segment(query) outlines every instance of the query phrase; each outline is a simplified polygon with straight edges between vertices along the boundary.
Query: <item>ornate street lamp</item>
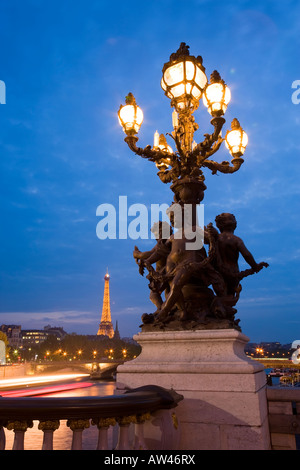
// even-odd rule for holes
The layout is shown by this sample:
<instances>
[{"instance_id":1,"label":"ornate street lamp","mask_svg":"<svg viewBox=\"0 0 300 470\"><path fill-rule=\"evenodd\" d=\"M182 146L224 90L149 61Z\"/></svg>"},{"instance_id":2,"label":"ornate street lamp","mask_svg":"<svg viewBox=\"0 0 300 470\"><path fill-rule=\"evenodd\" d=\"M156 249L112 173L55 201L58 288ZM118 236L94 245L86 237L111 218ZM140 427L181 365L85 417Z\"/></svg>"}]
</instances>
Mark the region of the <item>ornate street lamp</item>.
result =
<instances>
[{"instance_id":1,"label":"ornate street lamp","mask_svg":"<svg viewBox=\"0 0 300 470\"><path fill-rule=\"evenodd\" d=\"M171 183L170 187L174 194L174 203L179 206L182 216L186 217L185 209L187 204L192 205L192 217L187 218L192 229L197 223L196 207L203 200L206 187L203 168L208 168L213 173L233 173L239 170L244 161L242 158L249 139L236 118L223 139L221 132L225 122L224 116L231 97L230 90L217 71L213 72L208 83L201 57L194 57L189 54L189 47L182 42L177 52L172 54L169 61L163 66L161 84L166 96L171 100L173 131L169 136L174 140L175 152L167 142L165 135L155 132L153 148L149 145L143 148L137 146L138 139L137 135L143 120L143 114L131 93L126 97L126 106L121 106L118 114L120 122L126 135L125 140L129 147L134 153L155 163L158 170L158 175L163 183ZM187 249L177 237L170 237L162 248L162 241L158 240L153 256L147 261L148 252L142 253L136 248L133 254L143 274L145 266L149 272L147 277L150 281L151 299L158 309L155 313L143 315L143 323L160 328L171 322L184 322L187 328L191 327L191 322L198 323L213 317L214 321L225 321L232 326L237 327L238 321L234 320L235 309L233 308L239 297L241 279L262 269L267 263L256 263L248 251L244 253L251 269L240 273L234 259L232 263L232 272L222 264L223 249L218 244L224 230L228 232L227 240L234 245L236 238L233 234L236 226L235 217L231 214L222 214L215 219L221 234L210 224L204 231L204 240L209 246L208 255L204 248L192 250ZM199 108L201 98L212 118L213 131L204 135L204 141L195 143L194 136L199 127L194 118L194 112ZM210 158L220 149L223 141L231 156L231 162L227 161L218 162ZM160 270L156 271L152 266L154 259L160 263ZM187 232L184 225L183 238ZM160 296L165 293L165 302Z\"/></svg>"},{"instance_id":2,"label":"ornate street lamp","mask_svg":"<svg viewBox=\"0 0 300 470\"><path fill-rule=\"evenodd\" d=\"M210 83L205 88L203 97L203 101L204 105L208 108L208 112L214 117L218 116L222 116L225 112L228 104L231 98L231 94L229 89L221 78L218 72L214 71L211 75Z\"/></svg>"},{"instance_id":3,"label":"ornate street lamp","mask_svg":"<svg viewBox=\"0 0 300 470\"><path fill-rule=\"evenodd\" d=\"M247 136L240 126L232 128L235 133L226 133L226 144L233 158L231 164L227 161L219 163L210 159L219 149L225 140L221 135L221 131L225 122L224 115L230 100L230 90L215 70L211 75L210 83L208 83L201 57L194 57L189 54L189 47L182 43L178 51L170 56L170 60L164 66L161 84L166 96L171 99L171 107L174 107L172 118L174 130L169 136L174 140L176 151L173 151L166 141L165 137L160 135L160 141L164 137L165 145L158 145L156 136L153 148L149 145L144 148L137 147L138 139L137 135L143 120L142 110L137 106L134 96L130 93L126 99L126 106L121 106L118 114L120 122L126 135L125 141L133 152L155 163L159 170L158 175L163 182L172 184L171 188L175 194L175 202L198 204L203 198L206 187L204 183L203 167L209 168L213 173L234 173L239 169L244 161L241 157L246 147L247 141ZM212 116L211 123L214 129L211 134L205 134L202 142L196 144L194 140L194 134L198 127L193 114L198 107L202 96L204 104ZM241 137L241 142L237 144L235 142L238 132ZM189 197L183 198L184 193ZM192 190L193 196L189 194Z\"/></svg>"},{"instance_id":4,"label":"ornate street lamp","mask_svg":"<svg viewBox=\"0 0 300 470\"><path fill-rule=\"evenodd\" d=\"M163 66L163 76L161 81L161 85L167 97L171 98L171 106L175 108L179 113L188 110L196 110L199 105L199 101L202 95L205 86L207 82L207 78L205 74L205 69L202 64L202 60L201 56L195 57L189 55L189 47L183 42L178 50L178 51L170 56L170 61Z\"/></svg>"},{"instance_id":5,"label":"ornate street lamp","mask_svg":"<svg viewBox=\"0 0 300 470\"><path fill-rule=\"evenodd\" d=\"M119 121L124 131L128 135L133 135L137 134L140 128L143 121L143 113L141 109L137 105L134 96L130 92L126 98L126 105L122 106L121 104L118 114Z\"/></svg>"},{"instance_id":6,"label":"ornate street lamp","mask_svg":"<svg viewBox=\"0 0 300 470\"><path fill-rule=\"evenodd\" d=\"M241 127L238 120L234 119L231 124L231 130L226 132L225 140L225 144L234 158L240 158L243 154L246 148L248 141L248 137Z\"/></svg>"}]
</instances>

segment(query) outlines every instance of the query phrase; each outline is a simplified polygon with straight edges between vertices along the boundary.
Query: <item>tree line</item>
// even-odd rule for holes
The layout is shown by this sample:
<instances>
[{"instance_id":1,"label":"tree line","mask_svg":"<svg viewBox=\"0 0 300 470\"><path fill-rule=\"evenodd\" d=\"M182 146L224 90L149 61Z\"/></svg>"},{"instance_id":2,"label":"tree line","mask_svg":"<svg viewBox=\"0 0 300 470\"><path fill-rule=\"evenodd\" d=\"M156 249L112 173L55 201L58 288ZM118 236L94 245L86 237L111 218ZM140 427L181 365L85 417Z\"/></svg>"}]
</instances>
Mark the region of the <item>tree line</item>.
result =
<instances>
[{"instance_id":1,"label":"tree line","mask_svg":"<svg viewBox=\"0 0 300 470\"><path fill-rule=\"evenodd\" d=\"M109 359L113 360L132 359L140 354L141 348L137 343L125 341L121 339L114 338L110 338L103 336L96 336L74 335L70 334L65 336L62 340L58 340L55 335L49 335L47 339L41 343L29 345L15 350L9 347L9 352L10 360L14 362L19 361L71 361L80 360L85 361Z\"/></svg>"}]
</instances>

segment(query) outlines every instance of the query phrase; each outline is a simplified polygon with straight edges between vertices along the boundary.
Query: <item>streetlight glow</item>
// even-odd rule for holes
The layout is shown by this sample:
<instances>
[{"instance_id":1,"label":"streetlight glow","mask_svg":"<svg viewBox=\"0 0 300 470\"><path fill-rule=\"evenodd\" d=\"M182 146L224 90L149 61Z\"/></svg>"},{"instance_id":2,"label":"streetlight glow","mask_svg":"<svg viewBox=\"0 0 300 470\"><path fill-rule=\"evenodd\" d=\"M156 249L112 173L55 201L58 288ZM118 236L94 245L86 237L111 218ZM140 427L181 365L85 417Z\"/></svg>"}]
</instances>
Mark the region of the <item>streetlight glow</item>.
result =
<instances>
[{"instance_id":1,"label":"streetlight glow","mask_svg":"<svg viewBox=\"0 0 300 470\"><path fill-rule=\"evenodd\" d=\"M130 92L126 98L126 105L122 106L121 104L118 114L119 121L124 131L128 135L133 135L137 134L140 128L143 121L143 113L140 107L137 106L134 96Z\"/></svg>"},{"instance_id":2,"label":"streetlight glow","mask_svg":"<svg viewBox=\"0 0 300 470\"><path fill-rule=\"evenodd\" d=\"M225 140L225 144L228 149L233 157L239 157L244 154L246 147L248 143L248 137L244 130L242 129L238 120L234 119L231 124L231 130L226 132Z\"/></svg>"},{"instance_id":3,"label":"streetlight glow","mask_svg":"<svg viewBox=\"0 0 300 470\"><path fill-rule=\"evenodd\" d=\"M229 88L221 78L217 71L214 71L211 76L210 84L205 88L203 96L203 101L204 105L208 108L208 112L214 117L223 115L231 98L231 93Z\"/></svg>"},{"instance_id":4,"label":"streetlight glow","mask_svg":"<svg viewBox=\"0 0 300 470\"><path fill-rule=\"evenodd\" d=\"M171 99L171 106L175 108L178 111L183 111L189 108L195 110L197 108L205 86L207 82L207 78L205 73L205 69L202 64L202 59L199 55L197 58L189 55L188 46L182 43L177 53L172 54L169 62L164 65L163 72L163 76L161 82L161 86L167 97Z\"/></svg>"}]
</instances>

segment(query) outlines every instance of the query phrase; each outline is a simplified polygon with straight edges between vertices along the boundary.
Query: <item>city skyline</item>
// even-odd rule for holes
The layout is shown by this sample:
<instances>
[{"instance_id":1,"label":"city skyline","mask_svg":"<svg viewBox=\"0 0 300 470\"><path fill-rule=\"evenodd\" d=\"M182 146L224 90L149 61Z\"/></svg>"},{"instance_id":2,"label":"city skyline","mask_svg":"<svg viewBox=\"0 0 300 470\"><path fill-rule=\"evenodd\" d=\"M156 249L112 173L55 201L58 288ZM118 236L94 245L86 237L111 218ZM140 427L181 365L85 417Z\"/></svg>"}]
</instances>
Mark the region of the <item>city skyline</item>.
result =
<instances>
[{"instance_id":1,"label":"city skyline","mask_svg":"<svg viewBox=\"0 0 300 470\"><path fill-rule=\"evenodd\" d=\"M249 138L242 168L235 175L213 175L205 173L207 190L204 199L204 220L206 225L222 212L233 212L237 220L236 234L241 237L258 262L268 262L270 267L244 280L237 313L242 331L252 342L279 341L284 345L300 338L299 279L299 141L300 105L295 102L295 81L300 80L299 52L300 6L297 1L218 1L192 0L187 3L169 0L145 3L142 9L136 0L129 6L123 3L54 1L41 7L36 0L0 4L3 26L0 32L0 79L6 86L6 104L0 104L1 227L0 236L0 324L21 324L23 328L42 328L48 324L64 327L65 331L81 334L96 334L101 316L105 271L109 269L112 322L118 321L121 336L132 336L140 331L141 314L156 311L149 299L148 280L140 275L132 253L136 244L141 251L152 248L154 240L109 239L101 240L96 235L98 205L107 203L118 207L119 196L127 196L129 204L153 204L170 203L173 196L169 186L160 183L155 165L132 154L123 140L125 136L118 122L117 113L127 94L132 91L144 113L144 122L139 133L140 146L153 145L154 131L165 134L172 131L172 109L160 86L162 66L184 41L188 44L192 55L202 55L207 77L216 69L230 88L232 97L225 115L227 130L233 117L238 117ZM199 139L211 130L210 117L202 104L194 115L199 127L195 137ZM225 146L217 158L221 161L230 158ZM247 265L241 260L242 270Z\"/></svg>"}]
</instances>

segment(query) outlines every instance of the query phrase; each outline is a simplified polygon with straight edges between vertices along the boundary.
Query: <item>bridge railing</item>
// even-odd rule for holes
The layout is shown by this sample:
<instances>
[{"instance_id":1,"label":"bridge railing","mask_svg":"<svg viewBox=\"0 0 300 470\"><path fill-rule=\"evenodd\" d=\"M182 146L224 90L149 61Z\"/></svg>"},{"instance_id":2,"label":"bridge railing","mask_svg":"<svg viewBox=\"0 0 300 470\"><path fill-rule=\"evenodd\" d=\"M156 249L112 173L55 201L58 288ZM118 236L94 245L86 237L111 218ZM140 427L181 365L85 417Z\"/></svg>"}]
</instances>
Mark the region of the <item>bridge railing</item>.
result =
<instances>
[{"instance_id":1,"label":"bridge railing","mask_svg":"<svg viewBox=\"0 0 300 470\"><path fill-rule=\"evenodd\" d=\"M25 434L28 428L32 427L34 422L38 421L38 428L43 434L42 450L53 450L53 435L60 425L61 420L67 420L67 426L72 430L72 439L71 450L81 450L83 431L91 425L98 427L98 450L110 450L112 444L108 442L108 432L112 426L116 429L117 435L115 450L148 449L144 435L144 426L157 418L161 419L160 428L165 428L166 437L165 441L170 449L172 433L178 431L175 414L171 411L183 397L174 391L155 386L145 386L127 391L123 394L100 397L80 397L74 398L70 397L58 398L43 397L35 398L28 397L24 398L12 398L0 397L0 450L5 450L6 446L5 428L14 431L14 437L13 450L24 450ZM156 442L152 439L152 445L156 445L158 449L163 448L163 441ZM134 427L133 439L131 438L132 434L132 427Z\"/></svg>"},{"instance_id":2,"label":"bridge railing","mask_svg":"<svg viewBox=\"0 0 300 470\"><path fill-rule=\"evenodd\" d=\"M271 444L273 450L300 450L300 387L268 387L267 390L268 412Z\"/></svg>"}]
</instances>

